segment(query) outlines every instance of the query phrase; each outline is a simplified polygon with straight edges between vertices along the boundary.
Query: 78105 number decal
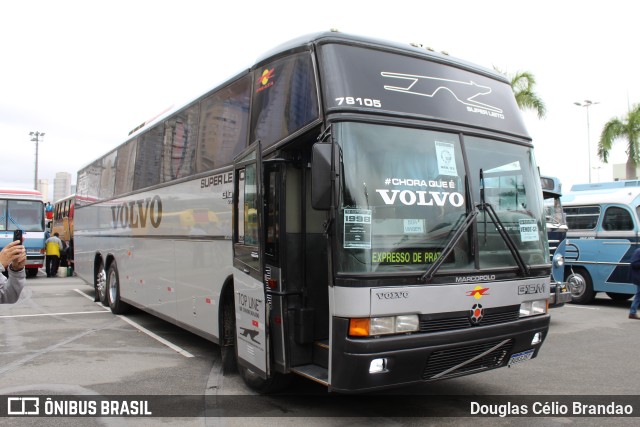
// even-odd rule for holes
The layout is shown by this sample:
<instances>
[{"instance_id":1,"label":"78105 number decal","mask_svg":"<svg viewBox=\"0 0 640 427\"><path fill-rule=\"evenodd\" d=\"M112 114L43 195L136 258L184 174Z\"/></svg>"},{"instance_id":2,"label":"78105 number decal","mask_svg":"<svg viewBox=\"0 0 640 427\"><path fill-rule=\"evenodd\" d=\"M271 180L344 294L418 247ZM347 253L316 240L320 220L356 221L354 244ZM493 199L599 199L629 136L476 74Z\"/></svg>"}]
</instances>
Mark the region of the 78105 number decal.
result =
<instances>
[{"instance_id":1,"label":"78105 number decal","mask_svg":"<svg viewBox=\"0 0 640 427\"><path fill-rule=\"evenodd\" d=\"M377 108L381 108L381 101L376 99L353 97L339 97L334 100L340 105L353 105L370 107Z\"/></svg>"}]
</instances>

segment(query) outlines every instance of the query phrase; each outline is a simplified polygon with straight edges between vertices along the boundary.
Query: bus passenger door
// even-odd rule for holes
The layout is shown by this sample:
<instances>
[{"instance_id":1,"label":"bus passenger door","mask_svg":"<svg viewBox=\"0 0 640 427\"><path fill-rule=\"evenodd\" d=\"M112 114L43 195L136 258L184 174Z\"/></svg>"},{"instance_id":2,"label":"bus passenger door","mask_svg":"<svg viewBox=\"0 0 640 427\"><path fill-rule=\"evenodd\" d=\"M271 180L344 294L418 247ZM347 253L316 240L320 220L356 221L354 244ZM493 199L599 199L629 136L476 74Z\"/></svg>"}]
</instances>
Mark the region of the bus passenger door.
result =
<instances>
[{"instance_id":1,"label":"bus passenger door","mask_svg":"<svg viewBox=\"0 0 640 427\"><path fill-rule=\"evenodd\" d=\"M262 165L261 160L260 143L256 142L249 147L234 160L233 251L233 266L237 348L238 362L253 371L265 380L269 374L268 356L269 352L266 320L268 316L266 312L266 296L263 275L263 240L261 231L263 222L261 182Z\"/></svg>"}]
</instances>

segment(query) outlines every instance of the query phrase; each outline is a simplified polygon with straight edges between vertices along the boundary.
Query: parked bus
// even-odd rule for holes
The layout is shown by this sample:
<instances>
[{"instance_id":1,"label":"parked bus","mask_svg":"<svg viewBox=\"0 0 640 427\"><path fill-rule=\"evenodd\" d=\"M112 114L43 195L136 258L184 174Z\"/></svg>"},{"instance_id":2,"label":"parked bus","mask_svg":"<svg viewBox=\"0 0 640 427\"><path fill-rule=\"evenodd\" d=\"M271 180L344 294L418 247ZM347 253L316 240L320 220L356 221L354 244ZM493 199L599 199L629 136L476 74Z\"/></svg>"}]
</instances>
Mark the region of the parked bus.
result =
<instances>
[{"instance_id":1,"label":"parked bus","mask_svg":"<svg viewBox=\"0 0 640 427\"><path fill-rule=\"evenodd\" d=\"M75 219L76 271L117 314L133 305L220 344L225 370L237 365L241 376L250 387L262 393L282 388L293 373L310 378L337 392L359 392L456 377L523 362L537 355L548 330L549 260L540 180L531 144L508 81L500 74L425 49L331 32L303 37L272 50L252 66L189 104L136 131L127 141L79 171ZM204 220L183 220L198 211Z\"/></svg>"},{"instance_id":2,"label":"parked bus","mask_svg":"<svg viewBox=\"0 0 640 427\"><path fill-rule=\"evenodd\" d=\"M567 279L570 285L573 302L585 304L591 302L598 292L604 292L614 300L627 300L635 294L636 288L629 279L629 263L633 252L638 246L638 235L640 228L638 217L638 207L640 203L640 187L605 188L591 191L583 190L569 193L563 196L562 200L569 230L567 234L567 243L565 261L571 271Z\"/></svg>"},{"instance_id":3,"label":"parked bus","mask_svg":"<svg viewBox=\"0 0 640 427\"><path fill-rule=\"evenodd\" d=\"M45 213L42 193L34 190L0 188L0 250L13 240L13 230L23 230L24 243L27 253L26 273L27 277L36 277L39 268L43 267L45 255L44 242Z\"/></svg>"},{"instance_id":4,"label":"parked bus","mask_svg":"<svg viewBox=\"0 0 640 427\"><path fill-rule=\"evenodd\" d=\"M550 254L550 261L552 265L550 292L550 307L557 307L571 301L571 292L565 278L565 264L566 236L568 228L566 222L561 201L562 191L561 181L557 177L541 176L541 183L545 208L546 226L549 244Z\"/></svg>"},{"instance_id":5,"label":"parked bus","mask_svg":"<svg viewBox=\"0 0 640 427\"><path fill-rule=\"evenodd\" d=\"M76 197L74 193L55 202L53 206L53 214L51 234L58 233L60 239L68 243L73 238L73 222Z\"/></svg>"}]
</instances>

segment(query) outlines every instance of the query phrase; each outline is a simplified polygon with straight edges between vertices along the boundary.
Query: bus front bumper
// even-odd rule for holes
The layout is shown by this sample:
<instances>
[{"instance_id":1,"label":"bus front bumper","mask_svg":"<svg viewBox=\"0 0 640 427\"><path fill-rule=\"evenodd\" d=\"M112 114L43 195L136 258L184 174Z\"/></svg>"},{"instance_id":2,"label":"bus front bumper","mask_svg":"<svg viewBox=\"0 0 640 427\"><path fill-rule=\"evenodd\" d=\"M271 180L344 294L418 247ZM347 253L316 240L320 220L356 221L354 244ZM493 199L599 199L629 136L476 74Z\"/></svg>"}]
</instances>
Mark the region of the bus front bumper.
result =
<instances>
[{"instance_id":1,"label":"bus front bumper","mask_svg":"<svg viewBox=\"0 0 640 427\"><path fill-rule=\"evenodd\" d=\"M343 392L362 392L409 385L472 374L509 365L516 361L526 360L536 357L548 331L550 316L546 314L498 325L474 327L461 330L359 339L348 337L348 319L340 318L333 318L333 333L330 386L332 391ZM536 334L542 339L538 344L531 344ZM385 367L377 372L372 372L373 365Z\"/></svg>"},{"instance_id":2,"label":"bus front bumper","mask_svg":"<svg viewBox=\"0 0 640 427\"><path fill-rule=\"evenodd\" d=\"M571 302L572 298L571 293L569 286L566 282L559 283L559 282L552 281L550 287L549 307L555 307L562 306L564 303Z\"/></svg>"},{"instance_id":3,"label":"bus front bumper","mask_svg":"<svg viewBox=\"0 0 640 427\"><path fill-rule=\"evenodd\" d=\"M28 253L27 256L27 261L25 267L28 268L42 268L44 265L45 256L43 255L32 255Z\"/></svg>"}]
</instances>

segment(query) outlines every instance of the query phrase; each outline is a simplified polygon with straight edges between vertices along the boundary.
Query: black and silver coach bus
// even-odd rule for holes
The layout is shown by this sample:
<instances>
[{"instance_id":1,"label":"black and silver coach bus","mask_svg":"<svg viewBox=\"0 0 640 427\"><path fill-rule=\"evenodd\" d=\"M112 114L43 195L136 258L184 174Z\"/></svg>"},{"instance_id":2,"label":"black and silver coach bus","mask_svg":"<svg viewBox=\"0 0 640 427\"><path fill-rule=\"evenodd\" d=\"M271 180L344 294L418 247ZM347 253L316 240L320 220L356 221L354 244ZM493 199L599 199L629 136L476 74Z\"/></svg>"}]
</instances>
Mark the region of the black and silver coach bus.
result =
<instances>
[{"instance_id":1,"label":"black and silver coach bus","mask_svg":"<svg viewBox=\"0 0 640 427\"><path fill-rule=\"evenodd\" d=\"M507 80L495 72L426 49L330 32L303 37L274 49L250 68L185 106L137 129L124 143L79 171L75 225L76 271L117 314L133 305L220 344L226 367L236 363L245 383L261 393L282 387L294 373L325 384L330 391L359 392L456 377L511 365L536 356L548 331L549 261L541 187L532 145Z\"/></svg>"}]
</instances>

